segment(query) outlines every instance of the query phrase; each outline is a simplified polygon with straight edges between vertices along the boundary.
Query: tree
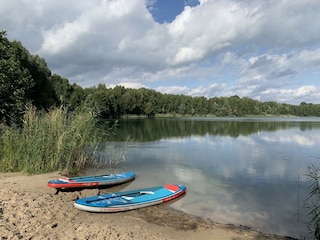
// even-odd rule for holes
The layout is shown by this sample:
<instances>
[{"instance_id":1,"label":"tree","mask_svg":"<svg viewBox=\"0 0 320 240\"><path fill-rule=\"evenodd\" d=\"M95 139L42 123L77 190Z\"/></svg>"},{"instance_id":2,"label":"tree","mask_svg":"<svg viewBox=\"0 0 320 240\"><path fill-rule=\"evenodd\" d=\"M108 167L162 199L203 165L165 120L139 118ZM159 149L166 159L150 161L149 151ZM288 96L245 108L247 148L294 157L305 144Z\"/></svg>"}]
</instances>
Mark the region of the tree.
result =
<instances>
[{"instance_id":1,"label":"tree","mask_svg":"<svg viewBox=\"0 0 320 240\"><path fill-rule=\"evenodd\" d=\"M58 104L61 105L61 104L67 106L70 111L72 111L78 108L84 104L87 95L85 91L79 86L77 84L73 84L71 85L67 79L55 74L51 77L52 81L52 84L54 91L55 94L58 99Z\"/></svg>"},{"instance_id":2,"label":"tree","mask_svg":"<svg viewBox=\"0 0 320 240\"><path fill-rule=\"evenodd\" d=\"M37 55L31 55L27 49L23 47L21 43L17 41L13 41L11 44L14 51L16 58L20 63L21 67L28 70L32 79L33 79L34 84L30 90L28 94L28 98L32 100L33 105L34 105L38 108L42 108L47 109L56 104L57 103L57 99L55 95L51 80L51 72L47 66L45 60Z\"/></svg>"},{"instance_id":3,"label":"tree","mask_svg":"<svg viewBox=\"0 0 320 240\"><path fill-rule=\"evenodd\" d=\"M147 102L145 105L144 111L148 118L150 118L154 116L154 107L152 103L151 102Z\"/></svg>"},{"instance_id":4,"label":"tree","mask_svg":"<svg viewBox=\"0 0 320 240\"><path fill-rule=\"evenodd\" d=\"M31 99L29 97L31 93L31 89L35 86L35 83L31 76L30 71L22 66L20 60L15 53L15 50L11 44L6 37L6 32L2 31L0 33L0 121L6 124L20 123L26 105L32 103Z\"/></svg>"}]
</instances>

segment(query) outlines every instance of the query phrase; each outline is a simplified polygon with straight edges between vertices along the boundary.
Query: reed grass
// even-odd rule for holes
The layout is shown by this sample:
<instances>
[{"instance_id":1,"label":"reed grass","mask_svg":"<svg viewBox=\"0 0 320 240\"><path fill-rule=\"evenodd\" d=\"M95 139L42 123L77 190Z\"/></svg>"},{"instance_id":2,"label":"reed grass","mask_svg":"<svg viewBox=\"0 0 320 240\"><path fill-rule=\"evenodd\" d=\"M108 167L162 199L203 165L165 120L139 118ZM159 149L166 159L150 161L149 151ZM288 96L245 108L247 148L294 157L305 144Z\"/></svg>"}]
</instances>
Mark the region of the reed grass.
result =
<instances>
[{"instance_id":1,"label":"reed grass","mask_svg":"<svg viewBox=\"0 0 320 240\"><path fill-rule=\"evenodd\" d=\"M22 171L30 173L40 173L54 171L63 171L67 174L71 172L77 172L89 165L95 165L95 155L101 145L101 143L106 136L114 131L114 126L106 130L101 131L95 114L89 111L85 112L71 113L66 109L62 107L52 109L48 112L40 112L30 105L26 110L24 115L22 127L10 126L0 126L0 171Z\"/></svg>"},{"instance_id":2,"label":"reed grass","mask_svg":"<svg viewBox=\"0 0 320 240\"><path fill-rule=\"evenodd\" d=\"M310 230L313 236L312 239L315 239L320 240L320 168L317 167L313 165L312 165L308 167L308 172L307 174L310 191L308 196L307 201L306 207L309 208L309 215L311 218L309 225Z\"/></svg>"}]
</instances>

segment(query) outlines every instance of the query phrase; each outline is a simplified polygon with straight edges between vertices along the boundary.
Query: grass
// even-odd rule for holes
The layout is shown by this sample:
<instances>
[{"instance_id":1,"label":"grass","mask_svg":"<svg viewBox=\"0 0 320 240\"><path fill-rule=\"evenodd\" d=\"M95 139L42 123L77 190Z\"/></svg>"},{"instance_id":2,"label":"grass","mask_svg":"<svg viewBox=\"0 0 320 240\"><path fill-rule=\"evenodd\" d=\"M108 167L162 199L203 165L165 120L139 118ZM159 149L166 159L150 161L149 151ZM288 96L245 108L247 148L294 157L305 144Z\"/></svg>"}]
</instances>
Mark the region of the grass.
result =
<instances>
[{"instance_id":1,"label":"grass","mask_svg":"<svg viewBox=\"0 0 320 240\"><path fill-rule=\"evenodd\" d=\"M96 153L102 145L101 143L106 136L114 132L114 125L106 130L101 131L101 127L97 124L97 119L94 113L88 112L71 113L66 109L62 107L52 109L48 112L39 112L33 107L28 107L25 112L22 127L0 125L0 171L21 171L31 173L39 173L55 171L63 171L67 174L71 172L77 172L89 165L96 165L95 159Z\"/></svg>"}]
</instances>

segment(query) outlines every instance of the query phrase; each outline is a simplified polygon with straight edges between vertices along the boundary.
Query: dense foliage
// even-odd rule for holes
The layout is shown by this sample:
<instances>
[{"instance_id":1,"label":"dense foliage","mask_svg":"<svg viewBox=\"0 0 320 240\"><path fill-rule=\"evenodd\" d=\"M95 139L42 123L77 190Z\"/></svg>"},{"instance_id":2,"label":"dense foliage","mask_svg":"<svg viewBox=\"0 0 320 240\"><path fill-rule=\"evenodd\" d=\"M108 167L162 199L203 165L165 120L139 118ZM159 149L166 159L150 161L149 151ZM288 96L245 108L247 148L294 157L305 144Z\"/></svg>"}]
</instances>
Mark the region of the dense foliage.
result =
<instances>
[{"instance_id":1,"label":"dense foliage","mask_svg":"<svg viewBox=\"0 0 320 240\"><path fill-rule=\"evenodd\" d=\"M0 120L5 123L13 122L21 118L24 107L30 100L29 96L31 89L35 86L35 82L32 78L28 69L22 67L22 61L18 57L16 53L16 49L13 47L13 43L10 43L5 37L5 33L0 31Z\"/></svg>"},{"instance_id":2,"label":"dense foliage","mask_svg":"<svg viewBox=\"0 0 320 240\"><path fill-rule=\"evenodd\" d=\"M62 105L67 106L69 110L73 111L86 110L92 110L99 113L99 117L103 119L114 118L119 118L128 115L141 115L149 117L153 117L159 114L172 116L176 115L183 116L237 116L260 115L284 115L307 116L320 116L320 104L315 104L302 102L299 106L274 102L262 102L245 97L241 98L240 96L204 98L206 97L194 97L183 95L165 94L149 89L144 88L136 89L127 89L121 86L117 86L113 88L108 88L103 84L93 87L84 89L76 84L71 85L67 79L55 74L52 75L44 59L30 54L20 43L15 41L11 42L6 38L6 34L3 30L0 34L0 122L6 124L21 123L23 112L26 106L31 104L37 108L46 110L53 106L58 106Z\"/></svg>"}]
</instances>

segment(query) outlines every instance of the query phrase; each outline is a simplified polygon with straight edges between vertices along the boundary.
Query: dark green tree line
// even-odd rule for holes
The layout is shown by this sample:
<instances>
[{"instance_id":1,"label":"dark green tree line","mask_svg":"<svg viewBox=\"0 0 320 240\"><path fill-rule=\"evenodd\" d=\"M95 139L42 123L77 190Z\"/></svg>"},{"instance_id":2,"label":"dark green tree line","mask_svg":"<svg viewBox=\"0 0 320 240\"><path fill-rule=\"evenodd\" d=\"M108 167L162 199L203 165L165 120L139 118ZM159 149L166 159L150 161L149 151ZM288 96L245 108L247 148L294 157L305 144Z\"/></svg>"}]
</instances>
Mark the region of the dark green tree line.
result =
<instances>
[{"instance_id":1,"label":"dark green tree line","mask_svg":"<svg viewBox=\"0 0 320 240\"><path fill-rule=\"evenodd\" d=\"M245 97L241 98L239 96L206 98L204 97L194 97L182 95L165 94L144 88L136 89L127 89L121 86L117 86L114 88L106 88L104 84L103 87L84 89L91 94L87 96L86 102L92 102L95 108L103 112L102 117L107 118L120 117L126 115L144 115L150 117L160 114L166 114L184 116L207 116L207 115L220 117L227 116L232 117L255 116L278 116L283 115L306 116L320 116L320 104L313 104L301 103L299 106L287 104L283 104L272 101L268 102L262 102Z\"/></svg>"}]
</instances>

